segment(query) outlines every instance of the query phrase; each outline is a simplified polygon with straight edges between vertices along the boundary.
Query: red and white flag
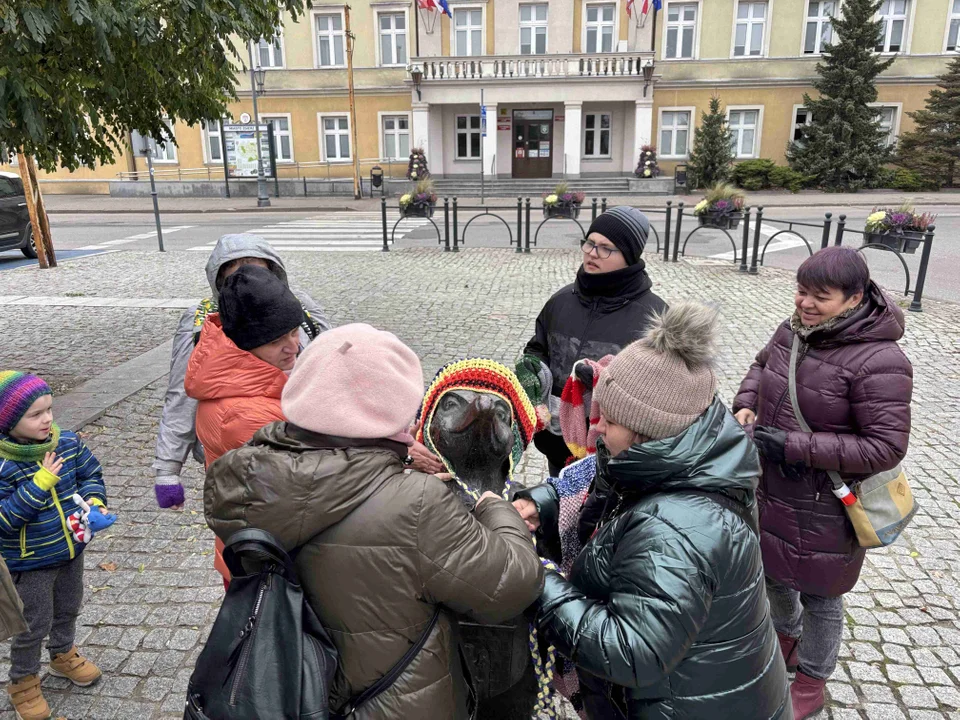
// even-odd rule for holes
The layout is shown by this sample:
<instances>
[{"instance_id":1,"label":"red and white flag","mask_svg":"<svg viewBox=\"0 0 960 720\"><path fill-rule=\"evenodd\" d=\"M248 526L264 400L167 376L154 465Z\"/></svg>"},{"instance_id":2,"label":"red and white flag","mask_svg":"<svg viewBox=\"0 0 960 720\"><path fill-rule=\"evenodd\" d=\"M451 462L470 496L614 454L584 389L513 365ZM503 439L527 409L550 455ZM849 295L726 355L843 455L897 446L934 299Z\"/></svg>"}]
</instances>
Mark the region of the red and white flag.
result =
<instances>
[{"instance_id":1,"label":"red and white flag","mask_svg":"<svg viewBox=\"0 0 960 720\"><path fill-rule=\"evenodd\" d=\"M628 17L632 17L632 13L635 0L627 0L626 5L626 12L628 16Z\"/></svg>"},{"instance_id":2,"label":"red and white flag","mask_svg":"<svg viewBox=\"0 0 960 720\"><path fill-rule=\"evenodd\" d=\"M435 0L418 0L418 5L419 9L426 10L431 10L435 11L439 10L439 9Z\"/></svg>"}]
</instances>

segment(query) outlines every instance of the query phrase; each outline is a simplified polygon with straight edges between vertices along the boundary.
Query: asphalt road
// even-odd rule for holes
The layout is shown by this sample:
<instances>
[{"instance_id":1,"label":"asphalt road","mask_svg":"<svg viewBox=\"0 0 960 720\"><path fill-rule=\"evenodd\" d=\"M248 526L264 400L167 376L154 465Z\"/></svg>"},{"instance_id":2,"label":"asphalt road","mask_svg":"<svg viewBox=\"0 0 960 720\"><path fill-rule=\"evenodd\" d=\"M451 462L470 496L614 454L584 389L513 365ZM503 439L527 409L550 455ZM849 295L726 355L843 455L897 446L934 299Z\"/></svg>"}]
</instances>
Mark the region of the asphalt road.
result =
<instances>
[{"instance_id":1,"label":"asphalt road","mask_svg":"<svg viewBox=\"0 0 960 720\"><path fill-rule=\"evenodd\" d=\"M378 250L382 235L378 218L363 214L302 212L278 213L253 212L191 213L162 215L166 250L207 252L219 236L228 233L259 231L286 252L358 249ZM157 249L156 228L152 214L118 214L58 214L50 216L52 233L61 259L67 261L95 253ZM821 227L791 226L816 250L820 245L824 211L847 215L847 228L861 230L870 208L825 206L773 209L764 219L761 229L761 248L770 240L763 263L775 267L794 269L808 256L807 244L797 235L778 231L791 229L790 222L812 223ZM960 229L960 207L923 207L938 214L937 229L923 297L960 303L960 246L956 239ZM473 209L458 212L458 237L466 240L465 247L508 247L516 231L516 211L514 205L504 205L502 210L490 211L506 220L480 214ZM685 215L681 236L686 255L733 260L731 239L721 231L713 229L696 230L694 218ZM536 239L537 247L576 247L582 230L573 222L553 220L541 225L542 217L532 216L531 241ZM438 233L443 234L444 219L440 212L433 219L439 229L424 221L402 221L397 228L395 247L423 246L438 247ZM907 283L904 269L895 254L869 249L866 254L874 276L884 287L902 294ZM0 271L28 264L18 251L0 253ZM910 275L910 287L915 286L921 252L904 256ZM650 213L653 227L663 236L663 213ZM737 248L737 264L742 242L742 230L730 231ZM847 235L845 244L861 245L860 235ZM656 241L653 236L646 251L654 252ZM588 213L580 221L585 230L589 225ZM395 216L388 222L392 230Z\"/></svg>"}]
</instances>

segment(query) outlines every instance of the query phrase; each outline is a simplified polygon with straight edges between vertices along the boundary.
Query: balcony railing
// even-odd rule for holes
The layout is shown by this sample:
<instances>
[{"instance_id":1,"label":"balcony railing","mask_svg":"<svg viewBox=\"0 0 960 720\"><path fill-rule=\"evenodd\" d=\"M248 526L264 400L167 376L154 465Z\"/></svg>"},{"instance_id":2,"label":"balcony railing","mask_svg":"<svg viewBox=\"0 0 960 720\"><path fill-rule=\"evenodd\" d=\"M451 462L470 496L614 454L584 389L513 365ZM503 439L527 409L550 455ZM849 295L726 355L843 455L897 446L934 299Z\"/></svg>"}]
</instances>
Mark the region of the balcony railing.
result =
<instances>
[{"instance_id":1,"label":"balcony railing","mask_svg":"<svg viewBox=\"0 0 960 720\"><path fill-rule=\"evenodd\" d=\"M412 61L423 69L423 81L461 81L466 80L571 77L598 78L611 77L642 76L644 63L652 59L653 52L638 52L631 53L611 53L592 55L516 56L417 58Z\"/></svg>"}]
</instances>

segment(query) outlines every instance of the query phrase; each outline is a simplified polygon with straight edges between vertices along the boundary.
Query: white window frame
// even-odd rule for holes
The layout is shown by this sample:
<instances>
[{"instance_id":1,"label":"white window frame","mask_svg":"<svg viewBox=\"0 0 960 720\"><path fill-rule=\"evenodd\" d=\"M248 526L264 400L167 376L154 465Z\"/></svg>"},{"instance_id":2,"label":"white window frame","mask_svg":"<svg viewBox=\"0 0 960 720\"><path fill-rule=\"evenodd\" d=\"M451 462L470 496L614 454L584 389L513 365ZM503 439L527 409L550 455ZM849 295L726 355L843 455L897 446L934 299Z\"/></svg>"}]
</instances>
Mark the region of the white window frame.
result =
<instances>
[{"instance_id":1,"label":"white window frame","mask_svg":"<svg viewBox=\"0 0 960 720\"><path fill-rule=\"evenodd\" d=\"M400 111L378 111L379 142L378 147L378 157L382 159L388 159L386 153L384 120L388 117L406 117L408 124L408 128L407 132L409 139L409 146L412 151L413 146L413 136L412 113ZM409 160L409 154L405 157L399 157L394 159L401 160Z\"/></svg>"},{"instance_id":2,"label":"white window frame","mask_svg":"<svg viewBox=\"0 0 960 720\"><path fill-rule=\"evenodd\" d=\"M611 39L611 50L608 52L617 52L619 47L620 25L620 4L619 0L592 0L583 2L582 11L582 21L581 46L583 54L604 54L602 50L597 50L595 53L589 50L587 44L588 31L587 11L590 6L603 6L612 5L614 10L613 15L613 27ZM605 24L600 18L596 26L600 31ZM598 43L600 48L602 48L602 31L598 36Z\"/></svg>"},{"instance_id":3,"label":"white window frame","mask_svg":"<svg viewBox=\"0 0 960 720\"><path fill-rule=\"evenodd\" d=\"M726 112L727 126L736 137L737 146L733 156L738 160L760 158L760 154L764 109L764 105L727 105ZM751 154L741 154L742 142L742 134L734 132L730 124L730 115L731 111L736 112L753 111L757 111L757 121L754 130L754 137L753 150Z\"/></svg>"},{"instance_id":4,"label":"white window frame","mask_svg":"<svg viewBox=\"0 0 960 720\"><path fill-rule=\"evenodd\" d=\"M255 42L251 42L255 64L265 70L279 70L286 69L285 56L286 47L285 43L285 39L282 26L280 27L272 38L275 42L268 45L268 52L273 62L271 65L262 65L261 60L260 47L260 43L265 41L265 38ZM276 49L278 44L279 46L279 63L277 63L277 56Z\"/></svg>"},{"instance_id":5,"label":"white window frame","mask_svg":"<svg viewBox=\"0 0 960 720\"><path fill-rule=\"evenodd\" d=\"M822 35L822 26L825 22L821 9L821 13L817 19L817 35L815 49L814 53L806 53L806 42L807 24L812 21L809 15L809 6L811 2L817 1L821 2L824 0L806 0L802 22L802 28L800 42L800 55L806 57L818 57L822 56L823 46L820 39ZM841 10L841 0L834 0L835 4L834 14L831 18L839 17ZM833 40L834 32L831 26L831 43Z\"/></svg>"},{"instance_id":6,"label":"white window frame","mask_svg":"<svg viewBox=\"0 0 960 720\"><path fill-rule=\"evenodd\" d=\"M221 120L207 120L202 123L202 144L204 164L222 164L223 160L222 156L223 150L221 138ZM214 159L211 150L211 141L212 137L216 137L216 147L221 155L221 159ZM210 126L214 126L211 134Z\"/></svg>"},{"instance_id":7,"label":"white window frame","mask_svg":"<svg viewBox=\"0 0 960 720\"><path fill-rule=\"evenodd\" d=\"M266 125L271 120L277 118L283 118L287 120L288 131L278 131L274 127L274 136L275 146L278 156L276 160L277 164L289 164L295 162L295 156L292 123L292 113L271 112L269 113L261 113L259 117L262 125ZM281 158L279 155L281 146L279 139L284 136L289 137L290 154L290 158Z\"/></svg>"},{"instance_id":8,"label":"white window frame","mask_svg":"<svg viewBox=\"0 0 960 720\"><path fill-rule=\"evenodd\" d=\"M699 59L701 26L703 5L701 0L667 0L663 6L663 21L664 27L662 33L661 59L670 62L687 62ZM671 24L668 20L669 14L669 6L674 5L693 5L697 5L696 16L693 26L694 33L692 54L691 58L681 57L671 58L667 56L668 38L668 30ZM685 21L681 19L678 24L681 28L687 26ZM678 37L678 49L682 49L682 41Z\"/></svg>"},{"instance_id":9,"label":"white window frame","mask_svg":"<svg viewBox=\"0 0 960 720\"><path fill-rule=\"evenodd\" d=\"M144 138L153 150L153 164L178 164L178 147L173 143L167 143L156 140L151 137ZM158 151L162 146L166 152L167 149L171 150L173 155L172 159L159 156ZM175 127L168 117L163 118L164 123L170 130L175 139Z\"/></svg>"},{"instance_id":10,"label":"white window frame","mask_svg":"<svg viewBox=\"0 0 960 720\"><path fill-rule=\"evenodd\" d=\"M545 2L521 2L518 7L518 54L523 56L522 47L523 47L522 36L524 29L529 29L531 33L531 51L530 56L536 56L542 54L536 52L536 41L537 29L544 28L544 54L549 53L549 21L550 17L549 8L549 3ZM547 19L543 21L536 20L535 15L532 10L532 19L524 22L521 18L522 7L529 7L534 8L538 6L543 6L547 8Z\"/></svg>"},{"instance_id":11,"label":"white window frame","mask_svg":"<svg viewBox=\"0 0 960 720\"><path fill-rule=\"evenodd\" d=\"M887 147L894 148L899 137L901 124L903 106L902 102L877 102L875 103L870 103L869 106L877 109L886 108L893 108L895 111L893 120L888 137Z\"/></svg>"},{"instance_id":12,"label":"white window frame","mask_svg":"<svg viewBox=\"0 0 960 720\"><path fill-rule=\"evenodd\" d=\"M731 38L730 57L738 60L761 59L768 57L769 29L773 0L737 0L734 7L733 28ZM758 23L753 17L743 21L738 18L739 9L742 4L761 4L766 5L763 21ZM745 42L745 54L736 56L736 40L737 26L742 23L747 23L747 34ZM757 24L760 24L761 39L759 56L749 54L753 31Z\"/></svg>"},{"instance_id":13,"label":"white window frame","mask_svg":"<svg viewBox=\"0 0 960 720\"><path fill-rule=\"evenodd\" d=\"M613 150L613 138L614 114L611 110L601 109L583 113L582 121L583 129L581 140L581 158L585 160L593 160L608 159L612 158ZM594 147L597 151L600 147L600 134L602 134L602 129L599 124L601 122L604 115L610 116L610 125L607 129L609 137L608 147L610 151L606 154L600 154L598 151L591 155L586 154L586 138L588 130L586 120L587 116L594 116L597 118L595 126L591 131L595 133L595 138Z\"/></svg>"},{"instance_id":14,"label":"white window frame","mask_svg":"<svg viewBox=\"0 0 960 720\"><path fill-rule=\"evenodd\" d=\"M892 24L885 23L883 30L883 50L877 52L884 55L905 54L909 54L916 6L917 3L912 0L905 0L906 4L906 12L904 16L899 15L891 16L895 19L904 19L904 26L900 49L895 51L888 50L889 42L892 36ZM884 17L880 13L884 7L882 5L877 15L877 19L881 19ZM892 3L896 0L890 0Z\"/></svg>"},{"instance_id":15,"label":"white window frame","mask_svg":"<svg viewBox=\"0 0 960 720\"><path fill-rule=\"evenodd\" d=\"M794 136L797 128L800 124L797 120L797 113L801 110L806 110L807 114L807 118L803 125L808 127L812 122L812 112L802 104L795 104L793 107L792 118L792 122L790 134L790 142L795 142L796 140Z\"/></svg>"},{"instance_id":16,"label":"white window frame","mask_svg":"<svg viewBox=\"0 0 960 720\"><path fill-rule=\"evenodd\" d=\"M475 129L471 129L469 118L474 117L480 117L479 114L473 115L474 114L457 113L454 118L454 137L455 143L454 154L455 160L459 161L482 162L483 145L482 134L482 128L480 125ZM468 156L463 156L459 155L459 141L458 137L461 132L467 135L467 148ZM480 153L476 156L469 155L472 146L471 136L475 134L480 138ZM467 128L462 131L457 127L459 118L467 117ZM488 117L488 123L490 122Z\"/></svg>"},{"instance_id":17,"label":"white window frame","mask_svg":"<svg viewBox=\"0 0 960 720\"><path fill-rule=\"evenodd\" d=\"M328 6L313 8L310 15L312 39L314 68L324 70L331 69L346 68L347 39L345 32L345 21L343 9L339 7ZM339 15L341 19L341 34L343 38L343 64L320 65L320 45L317 18L321 16L331 16ZM335 59L334 45L331 44L332 59ZM337 33L328 33L332 40Z\"/></svg>"},{"instance_id":18,"label":"white window frame","mask_svg":"<svg viewBox=\"0 0 960 720\"><path fill-rule=\"evenodd\" d=\"M451 9L453 16L450 20L450 29L451 55L455 57L482 57L486 55L486 46L487 42L486 29L486 18L487 8L486 4L458 4L452 6ZM481 45L479 54L470 54L460 55L457 51L457 35L456 16L459 11L473 11L476 10L481 10L481 21L480 25L481 35ZM468 40L468 49L472 49L472 33L469 29L476 27L472 25L467 25L468 30L467 34Z\"/></svg>"},{"instance_id":19,"label":"white window frame","mask_svg":"<svg viewBox=\"0 0 960 720\"><path fill-rule=\"evenodd\" d=\"M691 151L696 127L696 107L690 106L684 107L663 107L659 109L657 132L657 147L659 151L658 157L663 160L677 160L688 159ZM668 154L664 153L661 141L663 128L663 116L665 112L677 113L678 112L686 112L689 116L689 120L686 152L682 155ZM675 136L673 144L675 147ZM671 150L675 149L671 146Z\"/></svg>"},{"instance_id":20,"label":"white window frame","mask_svg":"<svg viewBox=\"0 0 960 720\"><path fill-rule=\"evenodd\" d=\"M953 53L960 52L960 28L958 28L958 35L957 42L953 49L949 49L949 39L951 26L953 22L957 22L960 26L960 0L951 0L945 31L944 42L944 53Z\"/></svg>"},{"instance_id":21,"label":"white window frame","mask_svg":"<svg viewBox=\"0 0 960 720\"><path fill-rule=\"evenodd\" d=\"M337 112L328 112L324 113L317 113L318 133L320 156L321 161L333 164L353 162L353 154L356 150L353 146L352 130L349 113ZM339 157L335 158L328 158L326 150L326 137L323 120L331 118L346 118L347 122L347 127L346 131L350 153L348 157L344 158ZM344 133L338 129L335 133L338 137ZM338 154L339 152L339 142L338 144Z\"/></svg>"},{"instance_id":22,"label":"white window frame","mask_svg":"<svg viewBox=\"0 0 960 720\"><path fill-rule=\"evenodd\" d=\"M384 67L405 67L410 63L411 49L410 42L411 38L410 29L409 6L399 6L393 7L377 7L375 14L376 40L376 45L375 49L377 65ZM405 28L402 34L406 37L406 57L403 62L387 63L382 56L382 36L385 34L380 25L380 17L386 15L400 15L404 15L404 22ZM395 36L399 34L394 28L386 33L394 37L392 48L395 54L396 48Z\"/></svg>"}]
</instances>

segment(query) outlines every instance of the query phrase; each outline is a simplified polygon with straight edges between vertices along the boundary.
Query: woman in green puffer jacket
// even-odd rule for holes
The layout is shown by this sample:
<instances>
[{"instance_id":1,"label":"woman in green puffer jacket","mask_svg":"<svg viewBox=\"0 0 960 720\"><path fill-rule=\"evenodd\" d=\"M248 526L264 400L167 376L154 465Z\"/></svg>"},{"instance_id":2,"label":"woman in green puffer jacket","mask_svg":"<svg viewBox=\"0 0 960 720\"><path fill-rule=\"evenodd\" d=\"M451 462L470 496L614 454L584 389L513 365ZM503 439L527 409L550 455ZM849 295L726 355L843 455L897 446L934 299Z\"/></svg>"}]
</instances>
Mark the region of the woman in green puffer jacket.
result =
<instances>
[{"instance_id":1,"label":"woman in green puffer jacket","mask_svg":"<svg viewBox=\"0 0 960 720\"><path fill-rule=\"evenodd\" d=\"M580 518L580 534L584 545L568 578L549 572L538 605L538 623L547 638L577 667L584 709L591 720L614 718L684 718L791 719L786 671L769 614L755 515L755 494L760 468L755 447L716 395L716 378L711 368L716 312L696 303L679 303L658 317L645 337L622 350L603 373L595 391L601 414L596 478ZM558 499L555 488L548 484L518 493L515 504L531 530L556 519ZM542 528L541 536L550 536L554 529Z\"/></svg>"}]
</instances>

